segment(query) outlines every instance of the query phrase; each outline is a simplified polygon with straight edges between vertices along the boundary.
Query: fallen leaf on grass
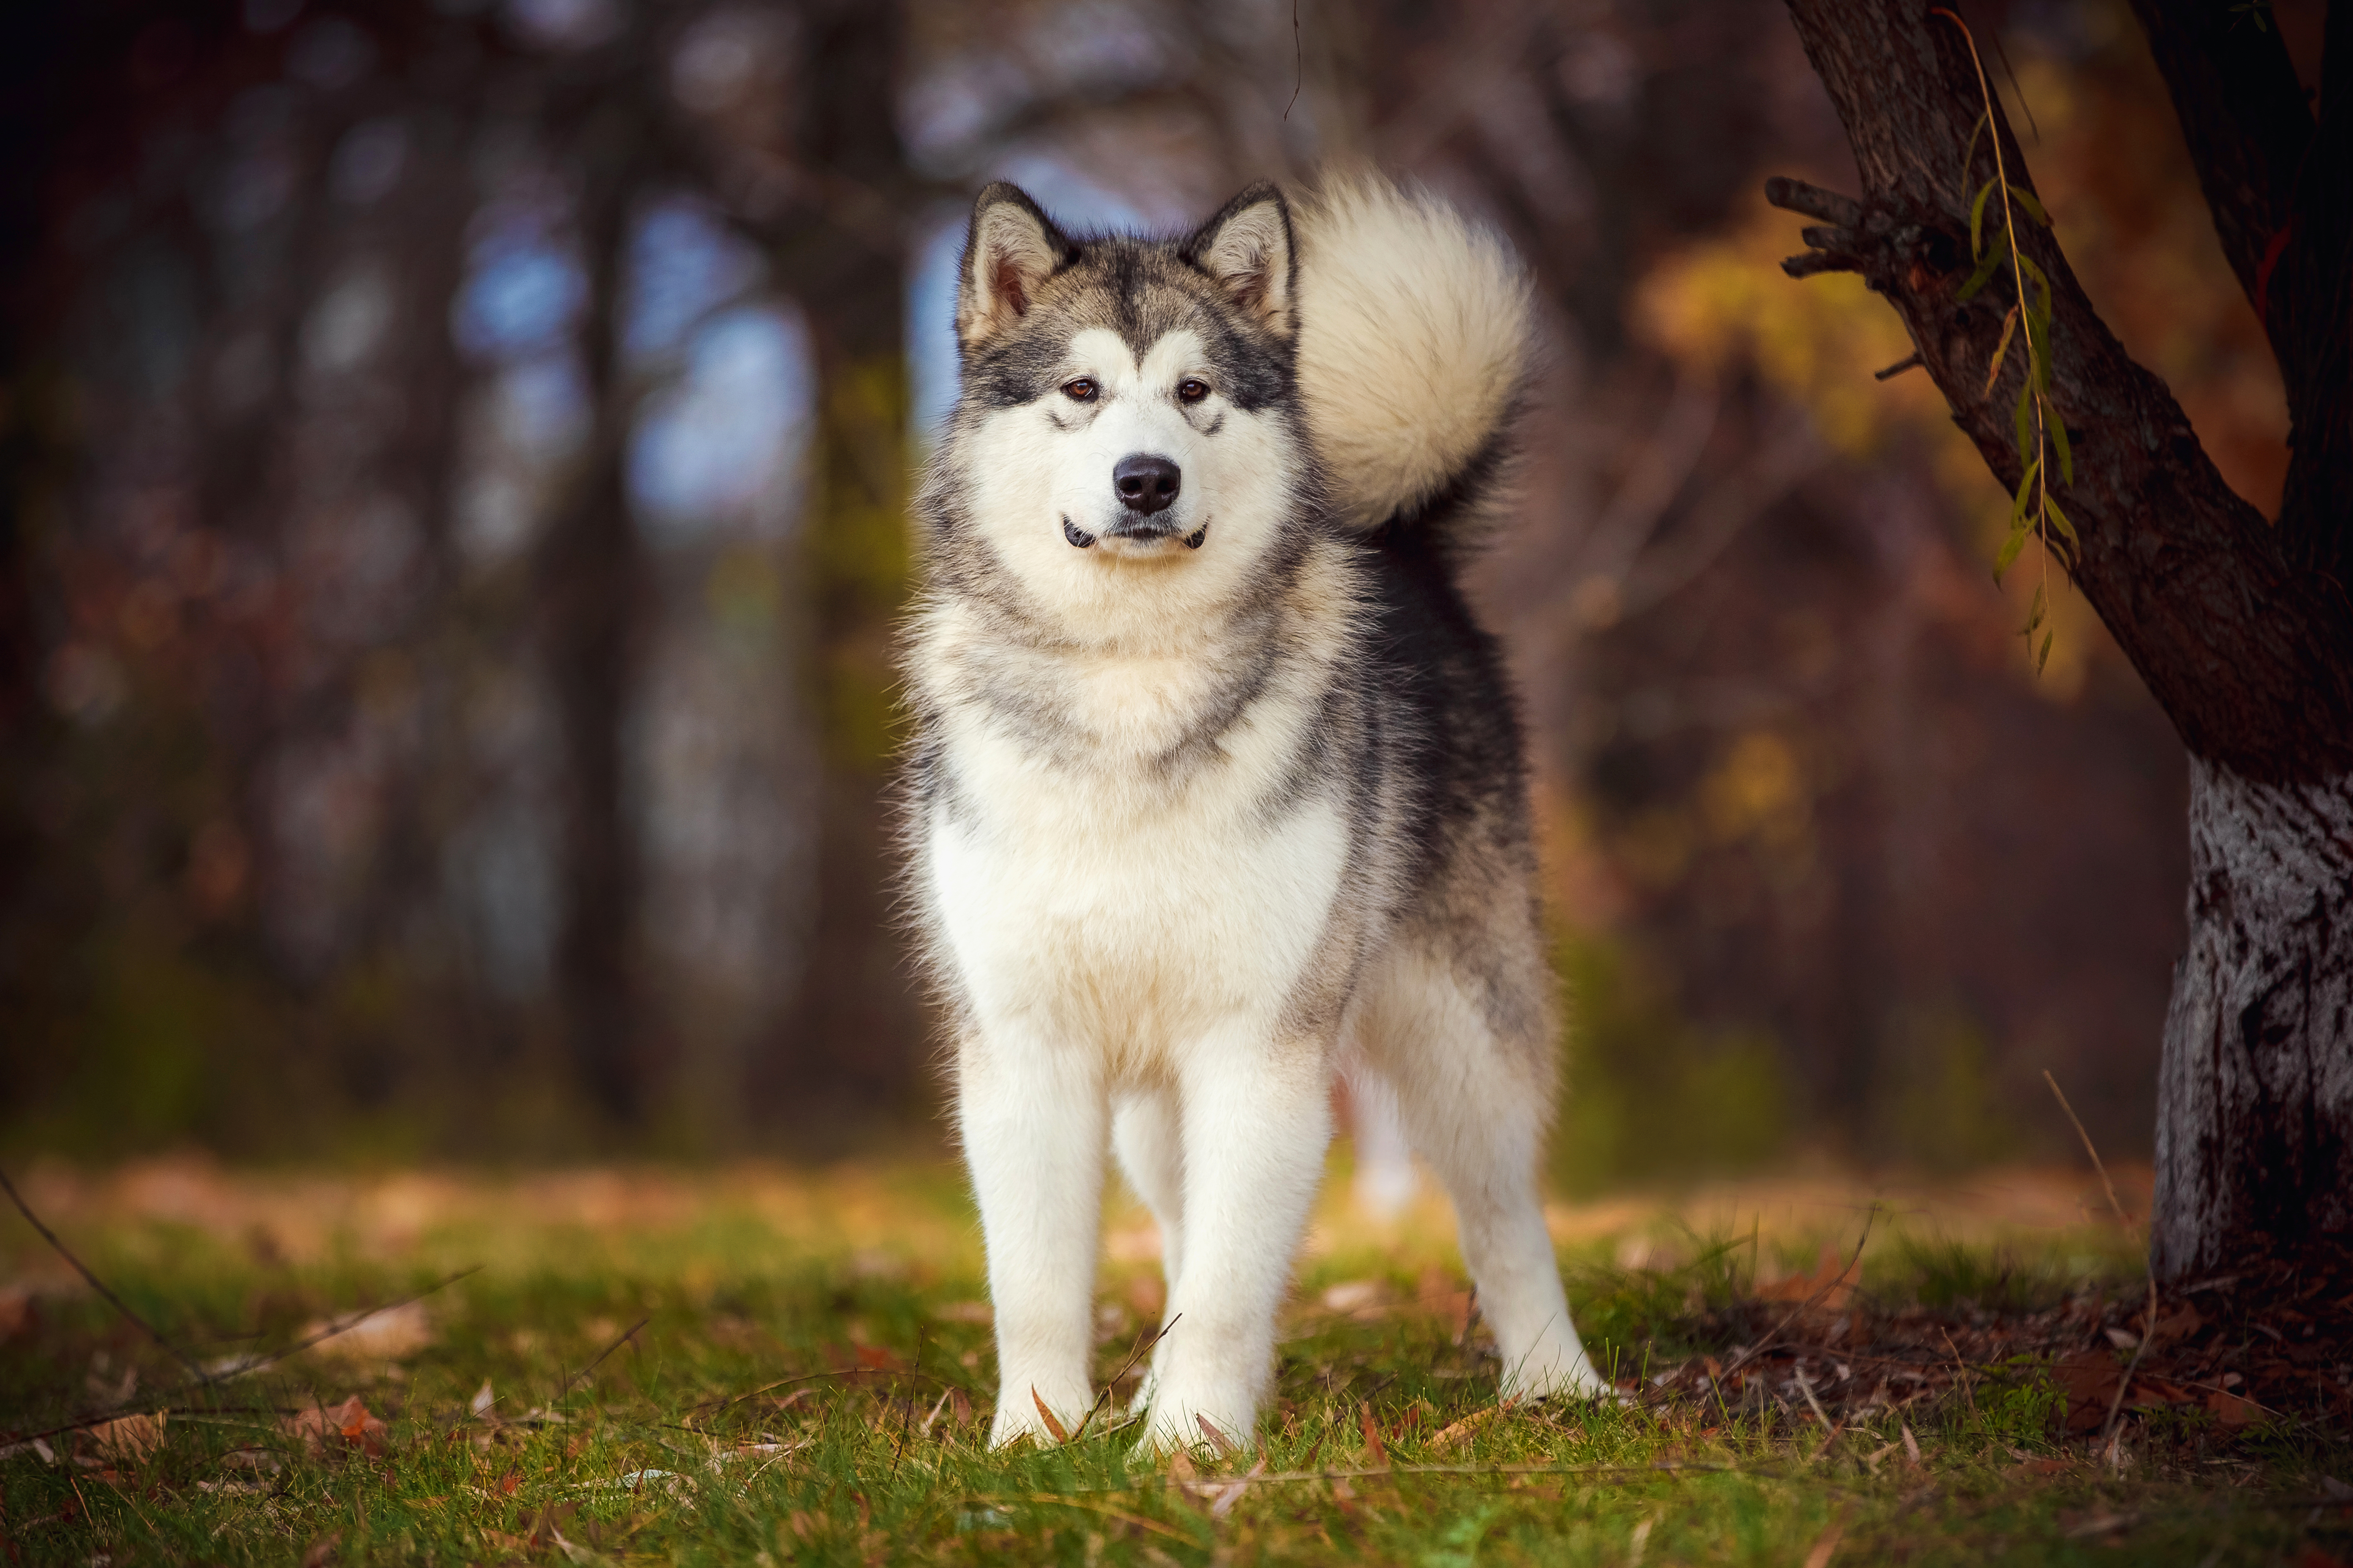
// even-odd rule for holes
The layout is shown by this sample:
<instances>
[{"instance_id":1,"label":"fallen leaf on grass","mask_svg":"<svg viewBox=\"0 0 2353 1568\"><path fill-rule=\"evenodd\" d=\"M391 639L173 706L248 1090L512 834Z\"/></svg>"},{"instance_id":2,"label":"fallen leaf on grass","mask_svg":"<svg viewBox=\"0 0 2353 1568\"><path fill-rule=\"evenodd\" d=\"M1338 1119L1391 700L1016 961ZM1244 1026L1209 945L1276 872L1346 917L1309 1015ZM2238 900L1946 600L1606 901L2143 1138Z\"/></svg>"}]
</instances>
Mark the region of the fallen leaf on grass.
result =
<instances>
[{"instance_id":1,"label":"fallen leaf on grass","mask_svg":"<svg viewBox=\"0 0 2353 1568\"><path fill-rule=\"evenodd\" d=\"M33 1329L37 1324L37 1314L30 1290L21 1285L0 1289L0 1344L4 1344Z\"/></svg>"},{"instance_id":2,"label":"fallen leaf on grass","mask_svg":"<svg viewBox=\"0 0 2353 1568\"><path fill-rule=\"evenodd\" d=\"M88 1449L100 1458L121 1464L142 1464L163 1442L165 1415L159 1412L152 1415L142 1415L121 1417L86 1429L83 1435Z\"/></svg>"},{"instance_id":3,"label":"fallen leaf on grass","mask_svg":"<svg viewBox=\"0 0 2353 1568\"><path fill-rule=\"evenodd\" d=\"M1843 1309L1852 1295L1860 1271L1860 1255L1850 1264L1841 1261L1835 1247L1825 1246L1820 1252L1815 1271L1794 1274L1761 1287L1756 1294L1760 1300L1812 1304L1816 1310L1833 1313Z\"/></svg>"},{"instance_id":4,"label":"fallen leaf on grass","mask_svg":"<svg viewBox=\"0 0 2353 1568\"><path fill-rule=\"evenodd\" d=\"M327 1334L312 1351L322 1356L390 1361L410 1356L431 1342L433 1336L432 1322L422 1301L411 1301L392 1307L348 1314L311 1323L303 1330L303 1339Z\"/></svg>"},{"instance_id":5,"label":"fallen leaf on grass","mask_svg":"<svg viewBox=\"0 0 2353 1568\"><path fill-rule=\"evenodd\" d=\"M372 1458L381 1458L388 1448L388 1426L369 1411L356 1394L337 1406L322 1406L315 1404L283 1420L281 1427L302 1441L309 1455L322 1457L331 1447L357 1447Z\"/></svg>"},{"instance_id":6,"label":"fallen leaf on grass","mask_svg":"<svg viewBox=\"0 0 2353 1568\"><path fill-rule=\"evenodd\" d=\"M2230 1428L2240 1428L2253 1424L2261 1418L2262 1409L2253 1402L2226 1391L2215 1390L2207 1395L2204 1402L2205 1408L2213 1413L2221 1426Z\"/></svg>"},{"instance_id":7,"label":"fallen leaf on grass","mask_svg":"<svg viewBox=\"0 0 2353 1568\"><path fill-rule=\"evenodd\" d=\"M1369 1402L1362 1402L1360 1405L1360 1423L1369 1462L1376 1467L1386 1467L1389 1462Z\"/></svg>"},{"instance_id":8,"label":"fallen leaf on grass","mask_svg":"<svg viewBox=\"0 0 2353 1568\"><path fill-rule=\"evenodd\" d=\"M1392 1295L1386 1282L1378 1279L1366 1279L1342 1282L1326 1289L1320 1297L1320 1304L1327 1310L1344 1315L1387 1303Z\"/></svg>"},{"instance_id":9,"label":"fallen leaf on grass","mask_svg":"<svg viewBox=\"0 0 2353 1568\"><path fill-rule=\"evenodd\" d=\"M1833 1521L1815 1542L1804 1560L1804 1568L1827 1568L1842 1538L1844 1519L1841 1518Z\"/></svg>"},{"instance_id":10,"label":"fallen leaf on grass","mask_svg":"<svg viewBox=\"0 0 2353 1568\"><path fill-rule=\"evenodd\" d=\"M2140 1515L2133 1512L2119 1512L2100 1509L2063 1530L2063 1537L2070 1540L2085 1540L2121 1532L2138 1521Z\"/></svg>"},{"instance_id":11,"label":"fallen leaf on grass","mask_svg":"<svg viewBox=\"0 0 2353 1568\"><path fill-rule=\"evenodd\" d=\"M1250 1483L1267 1471L1268 1461L1262 1455L1252 1468L1242 1477L1229 1482L1202 1489L1210 1499L1209 1513L1212 1519L1220 1521L1226 1518L1248 1490Z\"/></svg>"},{"instance_id":12,"label":"fallen leaf on grass","mask_svg":"<svg viewBox=\"0 0 2353 1568\"><path fill-rule=\"evenodd\" d=\"M340 1534L329 1534L318 1538L311 1542L301 1560L301 1568L322 1568L336 1558L341 1543Z\"/></svg>"},{"instance_id":13,"label":"fallen leaf on grass","mask_svg":"<svg viewBox=\"0 0 2353 1568\"><path fill-rule=\"evenodd\" d=\"M2054 1378L2067 1395L2066 1426L2070 1432L2079 1434L2096 1430L2104 1425L2123 1373L2109 1350L2090 1348L2061 1358L2052 1368Z\"/></svg>"},{"instance_id":14,"label":"fallen leaf on grass","mask_svg":"<svg viewBox=\"0 0 2353 1568\"><path fill-rule=\"evenodd\" d=\"M1507 1400L1500 1404L1474 1413L1451 1423L1433 1435L1431 1441L1433 1447L1447 1447L1470 1440L1482 1428L1512 1409L1514 1401Z\"/></svg>"}]
</instances>

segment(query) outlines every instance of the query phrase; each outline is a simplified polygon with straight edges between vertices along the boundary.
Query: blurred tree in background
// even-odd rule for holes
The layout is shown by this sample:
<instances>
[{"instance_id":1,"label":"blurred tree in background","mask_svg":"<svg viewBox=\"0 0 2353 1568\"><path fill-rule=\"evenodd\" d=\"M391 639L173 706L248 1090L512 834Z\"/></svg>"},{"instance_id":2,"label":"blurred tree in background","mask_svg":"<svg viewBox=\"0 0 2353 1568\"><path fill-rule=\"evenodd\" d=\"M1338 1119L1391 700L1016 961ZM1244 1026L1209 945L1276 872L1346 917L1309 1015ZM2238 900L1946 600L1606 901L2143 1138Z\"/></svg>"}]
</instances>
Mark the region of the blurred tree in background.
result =
<instances>
[{"instance_id":1,"label":"blurred tree in background","mask_svg":"<svg viewBox=\"0 0 2353 1568\"><path fill-rule=\"evenodd\" d=\"M2181 747L2090 614L2063 596L2056 652L2038 681L1989 569L2005 510L1922 377L1873 381L1910 345L1852 279L1790 289L1757 186L1767 171L1852 185L1843 138L1777 0L1219 0L1191 6L1142 0L105 0L6 22L5 478L0 620L0 1095L11 1143L103 1154L185 1138L238 1153L839 1151L930 1126L928 1025L890 924L888 630L909 589L901 504L927 429L953 395L952 273L970 191L1010 176L1076 226L1185 224L1251 179L1363 159L1426 181L1508 234L1535 270L1551 342L1530 416L1522 520L1479 571L1529 700L1552 884L1580 1015L1558 1172L1578 1184L1757 1163L1807 1142L1863 1159L1954 1164L2054 1145L2035 1074L2056 1070L2105 1148L2147 1149L2168 970L2182 943ZM2167 377L2240 493L2268 509L2285 472L2281 390L2167 123L2165 93L2121 0L1968 7L1980 37L2001 39L2042 193L2087 289L2135 355ZM2316 48L2317 10L2271 8L2295 49Z\"/></svg>"}]
</instances>

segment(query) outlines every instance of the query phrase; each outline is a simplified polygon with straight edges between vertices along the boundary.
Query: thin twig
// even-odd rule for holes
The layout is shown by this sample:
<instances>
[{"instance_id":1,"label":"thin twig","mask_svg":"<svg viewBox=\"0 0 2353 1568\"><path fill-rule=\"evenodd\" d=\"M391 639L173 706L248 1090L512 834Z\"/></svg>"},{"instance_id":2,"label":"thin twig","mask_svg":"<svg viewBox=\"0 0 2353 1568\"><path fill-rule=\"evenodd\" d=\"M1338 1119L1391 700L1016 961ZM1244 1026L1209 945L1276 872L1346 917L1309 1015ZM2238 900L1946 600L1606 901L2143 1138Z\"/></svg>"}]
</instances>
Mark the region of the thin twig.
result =
<instances>
[{"instance_id":1,"label":"thin twig","mask_svg":"<svg viewBox=\"0 0 2353 1568\"><path fill-rule=\"evenodd\" d=\"M1075 1443L1108 1401L1116 1386L1143 1357L1161 1342L1181 1319L1181 1311L1145 1338L1142 1336L1126 1362L1106 1384L1068 1440Z\"/></svg>"},{"instance_id":2,"label":"thin twig","mask_svg":"<svg viewBox=\"0 0 2353 1568\"><path fill-rule=\"evenodd\" d=\"M136 1407L139 1413L164 1415L178 1415L184 1416L237 1415L288 1415L300 1414L306 1407L290 1405L185 1406L142 1405ZM10 1447L93 1427L110 1422L135 1407L121 1406L103 1413L87 1415L52 1427L32 1432L0 1434L0 1447Z\"/></svg>"},{"instance_id":3,"label":"thin twig","mask_svg":"<svg viewBox=\"0 0 2353 1568\"><path fill-rule=\"evenodd\" d=\"M2114 1451L2115 1434L2125 1396L2156 1331L2158 1309L2158 1294L2152 1269L2147 1278L2148 1300L2142 1332L2128 1366L2119 1383L2101 1430L2101 1442ZM2106 1195L2121 1228L2130 1232L2131 1227L2110 1177L2087 1132L2051 1073L2046 1068L2042 1076L2074 1127L2105 1187Z\"/></svg>"},{"instance_id":4,"label":"thin twig","mask_svg":"<svg viewBox=\"0 0 2353 1568\"><path fill-rule=\"evenodd\" d=\"M1735 1357L1724 1367L1726 1375L1755 1359L1775 1342L1799 1317L1820 1302L1840 1284L1854 1272L1875 1220L1879 1205L1875 1201L1868 1211L1862 1232L1845 1268L1807 1300L1795 1308L1761 1340Z\"/></svg>"},{"instance_id":5,"label":"thin twig","mask_svg":"<svg viewBox=\"0 0 2353 1568\"><path fill-rule=\"evenodd\" d=\"M2130 1223L2122 1206L2116 1188L2084 1125L2049 1070L2045 1069L2042 1075L2054 1096L2075 1130L2104 1185L2106 1196L2121 1227L2130 1230Z\"/></svg>"},{"instance_id":6,"label":"thin twig","mask_svg":"<svg viewBox=\"0 0 2353 1568\"><path fill-rule=\"evenodd\" d=\"M641 1331L650 1321L649 1314L641 1317L585 1367L578 1372L568 1376L550 1404L551 1407L563 1400L572 1386L593 1373L602 1363Z\"/></svg>"},{"instance_id":7,"label":"thin twig","mask_svg":"<svg viewBox=\"0 0 2353 1568\"><path fill-rule=\"evenodd\" d=\"M18 1210L56 1252L67 1261L118 1312L169 1353L200 1384L207 1380L201 1366L134 1310L69 1249L37 1215L5 1173L0 1171L0 1188L4 1188Z\"/></svg>"},{"instance_id":8,"label":"thin twig","mask_svg":"<svg viewBox=\"0 0 2353 1568\"><path fill-rule=\"evenodd\" d=\"M907 1445L909 1429L912 1422L913 1396L903 1396L905 1404L901 1431L890 1476L890 1481L895 1483L895 1477ZM926 1323L919 1331L918 1342L913 1360L913 1370L917 1374L921 1374L921 1360L928 1328Z\"/></svg>"},{"instance_id":9,"label":"thin twig","mask_svg":"<svg viewBox=\"0 0 2353 1568\"><path fill-rule=\"evenodd\" d=\"M1819 1458L1829 1444L1837 1436L1838 1428L1827 1413L1816 1394L1810 1381L1806 1374L1803 1367L1801 1363L1793 1368L1794 1378L1813 1413L1828 1433L1821 1450L1818 1450L1814 1458Z\"/></svg>"},{"instance_id":10,"label":"thin twig","mask_svg":"<svg viewBox=\"0 0 2353 1568\"><path fill-rule=\"evenodd\" d=\"M202 1373L179 1387L162 1391L165 1397L210 1388L267 1368L351 1330L370 1316L416 1302L480 1269L478 1265L450 1276L409 1297L349 1316L336 1326L310 1336L290 1347L217 1373ZM118 1405L42 1432L0 1437L0 1443L14 1443L90 1427L135 1411L144 1412L153 1407L145 1400ZM206 1412L220 1414L292 1413L297 1407L249 1406L188 1406L179 1414Z\"/></svg>"},{"instance_id":11,"label":"thin twig","mask_svg":"<svg viewBox=\"0 0 2353 1568\"><path fill-rule=\"evenodd\" d=\"M233 1367L218 1373L203 1373L198 1382L208 1386L269 1368L321 1343L347 1332L375 1315L416 1303L479 1271L484 1267L478 1264L447 1276L424 1289L399 1300L345 1314L330 1327L307 1337L284 1349Z\"/></svg>"},{"instance_id":12,"label":"thin twig","mask_svg":"<svg viewBox=\"0 0 2353 1568\"><path fill-rule=\"evenodd\" d=\"M1285 124L1303 86L1303 57L1297 0L1293 0L1293 16L1294 37L1294 91L1292 99L1287 104L1282 119Z\"/></svg>"},{"instance_id":13,"label":"thin twig","mask_svg":"<svg viewBox=\"0 0 2353 1568\"><path fill-rule=\"evenodd\" d=\"M703 1401L690 1408L689 1415L707 1410L714 1412L777 1389L802 1384L839 1378L878 1376L911 1375L939 1386L949 1386L947 1380L926 1373L900 1373L890 1368L849 1367L828 1370L781 1379L739 1394ZM691 1426L683 1430L700 1430Z\"/></svg>"},{"instance_id":14,"label":"thin twig","mask_svg":"<svg viewBox=\"0 0 2353 1568\"><path fill-rule=\"evenodd\" d=\"M1435 1476L1634 1475L1691 1473L1742 1475L1767 1479L1788 1481L1801 1479L1766 1469L1678 1461L1660 1461L1646 1465L1595 1465L1526 1463L1503 1464L1415 1464L1271 1473L1251 1478L1254 1482L1292 1484L1332 1480L1377 1479L1388 1477ZM1161 1474L1127 1486L1075 1488L1059 1496L1129 1494L1189 1484L1179 1478ZM1031 1500L968 1493L964 1501L983 1504Z\"/></svg>"}]
</instances>

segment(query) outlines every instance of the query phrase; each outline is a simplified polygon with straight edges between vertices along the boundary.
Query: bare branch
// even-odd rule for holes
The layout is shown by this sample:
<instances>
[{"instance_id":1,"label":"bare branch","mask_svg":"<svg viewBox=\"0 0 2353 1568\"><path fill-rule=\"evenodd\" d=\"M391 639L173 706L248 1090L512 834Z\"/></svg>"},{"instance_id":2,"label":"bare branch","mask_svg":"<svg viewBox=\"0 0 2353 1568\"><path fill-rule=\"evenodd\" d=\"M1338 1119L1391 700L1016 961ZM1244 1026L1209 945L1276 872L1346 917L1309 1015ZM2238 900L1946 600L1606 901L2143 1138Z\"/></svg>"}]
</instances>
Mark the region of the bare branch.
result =
<instances>
[{"instance_id":1,"label":"bare branch","mask_svg":"<svg viewBox=\"0 0 2353 1568\"><path fill-rule=\"evenodd\" d=\"M2127 356L2093 309L2049 230L2022 225L2019 244L2052 289L2051 405L2063 416L2073 456L2073 481L2055 491L2081 542L2068 565L2076 581L2192 751L2264 783L2326 775L2353 768L2353 620L2341 592L2324 575L2301 570L2266 521L2223 482L2166 385ZM2007 404L1988 395L1984 378L2014 286L1998 276L1980 300L1955 300L1968 268L1971 173L1962 167L1986 109L1959 30L1874 0L1788 0L1800 39L1838 110L1862 178L1862 217L1843 229L1864 278L1902 316L1928 373L1998 479L2014 491L2023 473ZM2025 161L1997 104L1992 127L2012 189L2029 188Z\"/></svg>"},{"instance_id":2,"label":"bare branch","mask_svg":"<svg viewBox=\"0 0 2353 1568\"><path fill-rule=\"evenodd\" d=\"M1855 228L1862 223L1864 210L1862 204L1851 197L1791 177L1775 176L1767 180L1764 193L1770 205L1824 220L1843 228Z\"/></svg>"}]
</instances>

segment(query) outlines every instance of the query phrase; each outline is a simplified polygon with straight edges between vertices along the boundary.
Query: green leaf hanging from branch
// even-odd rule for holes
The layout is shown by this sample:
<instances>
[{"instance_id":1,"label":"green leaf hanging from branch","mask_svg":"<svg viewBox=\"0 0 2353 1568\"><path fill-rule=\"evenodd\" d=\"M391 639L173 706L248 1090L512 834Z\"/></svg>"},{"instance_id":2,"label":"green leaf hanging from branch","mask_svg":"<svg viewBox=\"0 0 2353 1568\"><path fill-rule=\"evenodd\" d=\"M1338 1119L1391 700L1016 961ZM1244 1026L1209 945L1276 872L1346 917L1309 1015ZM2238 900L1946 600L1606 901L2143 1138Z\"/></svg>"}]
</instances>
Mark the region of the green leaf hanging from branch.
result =
<instances>
[{"instance_id":1,"label":"green leaf hanging from branch","mask_svg":"<svg viewBox=\"0 0 2353 1568\"><path fill-rule=\"evenodd\" d=\"M1993 159L1993 174L1978 187L1970 205L1969 239L1972 270L1954 298L1966 302L2004 270L2010 274L2016 296L1988 368L1984 395L1990 398L2002 373L2014 337L2022 337L2027 363L2013 410L2013 425L2023 474L2013 498L2007 534L1995 560L1994 577L1999 583L2015 563L2031 535L2042 545L2042 579L2037 585L2021 634L2038 676L2047 663L2052 634L2042 629L2047 615L2052 534L2074 545L2074 533L2049 493L2054 461L2061 484L2073 484L2073 464L2063 419L2052 403L2050 340L2054 298L2047 274L2019 246L2017 224L2021 216L2048 229L2049 215L2031 191L2011 183L1999 136L1985 136ZM1957 14L1938 5L1929 15L1951 22L1967 41L1985 108L1964 154L1964 189L1979 141L1993 123L1995 105L1973 34Z\"/></svg>"}]
</instances>

